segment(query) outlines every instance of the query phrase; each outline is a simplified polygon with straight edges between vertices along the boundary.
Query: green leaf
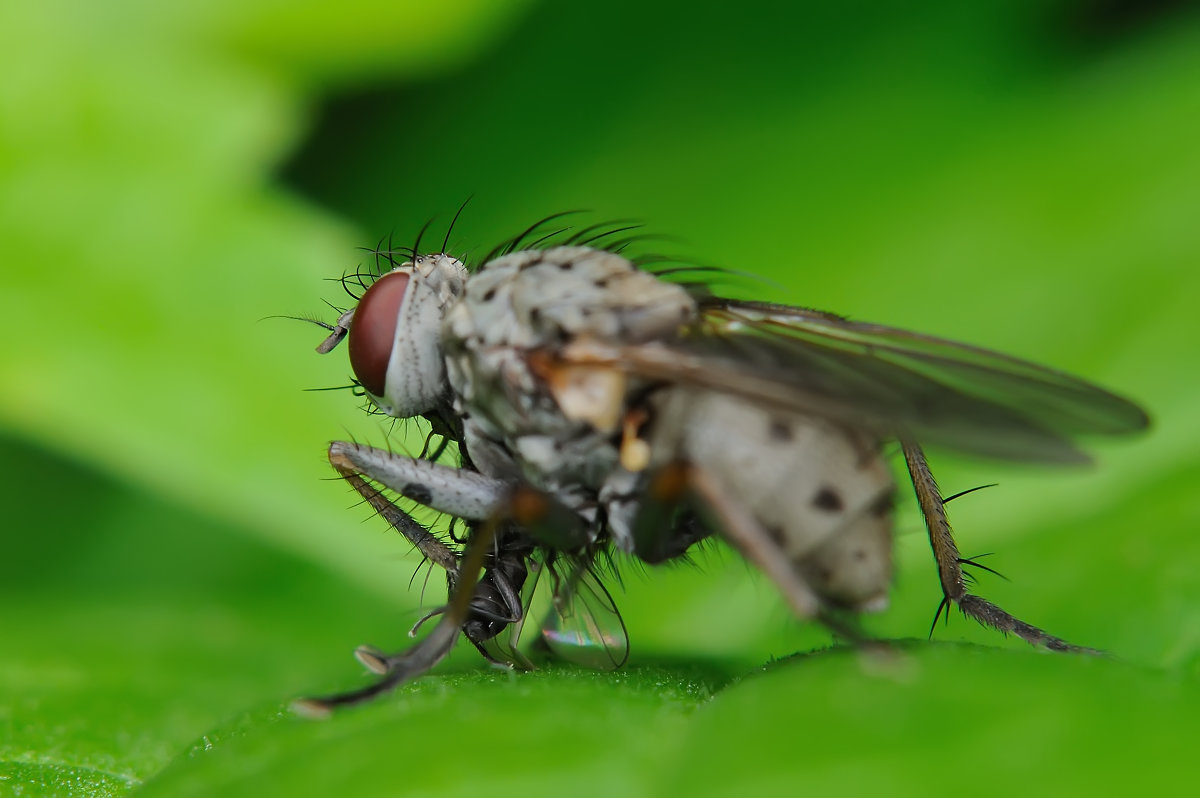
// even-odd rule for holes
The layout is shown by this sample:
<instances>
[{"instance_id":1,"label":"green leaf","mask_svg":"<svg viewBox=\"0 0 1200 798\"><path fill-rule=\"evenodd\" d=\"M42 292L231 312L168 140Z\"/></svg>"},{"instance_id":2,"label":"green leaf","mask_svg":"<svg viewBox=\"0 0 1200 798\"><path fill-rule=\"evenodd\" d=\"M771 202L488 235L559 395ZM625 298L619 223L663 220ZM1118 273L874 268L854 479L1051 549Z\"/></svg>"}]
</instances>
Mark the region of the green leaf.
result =
<instances>
[{"instance_id":1,"label":"green leaf","mask_svg":"<svg viewBox=\"0 0 1200 798\"><path fill-rule=\"evenodd\" d=\"M1187 10L1112 22L1095 3L796 4L708 10L684 3L269 3L55 3L4 5L0 97L0 290L9 330L0 364L0 795L196 794L357 792L720 793L812 789L1011 793L1018 789L1101 790L1186 784L1200 662L1200 547L1193 487L1200 476L1200 373L1189 367L1198 335L1200 156L1194 133L1200 82L1200 30ZM980 593L1057 634L1114 652L1104 660L1044 656L954 616L932 644L905 644L894 663L833 650L753 668L829 642L822 630L796 626L769 587L727 551L702 557L702 569L658 568L628 575L618 597L634 646L628 671L494 674L464 647L438 672L369 707L314 724L283 713L290 698L362 683L355 645L401 646L422 601L409 548L369 519L322 461L322 445L336 437L381 442L389 432L343 393L300 390L346 383L345 356L312 353L324 331L270 315L330 317L339 275L390 232L407 242L432 214L437 236L463 198L475 195L450 244L476 256L547 212L589 207L594 219L638 217L673 239L644 245L768 277L737 290L979 343L1077 372L1142 400L1156 419L1150 436L1101 446L1096 470L1063 472L932 458L947 493L998 480L1002 484L950 505L965 555L996 551L986 562L1014 581L981 575ZM924 634L940 597L920 522L910 506L898 515L898 581L889 612L865 621L875 634L902 639Z\"/></svg>"}]
</instances>

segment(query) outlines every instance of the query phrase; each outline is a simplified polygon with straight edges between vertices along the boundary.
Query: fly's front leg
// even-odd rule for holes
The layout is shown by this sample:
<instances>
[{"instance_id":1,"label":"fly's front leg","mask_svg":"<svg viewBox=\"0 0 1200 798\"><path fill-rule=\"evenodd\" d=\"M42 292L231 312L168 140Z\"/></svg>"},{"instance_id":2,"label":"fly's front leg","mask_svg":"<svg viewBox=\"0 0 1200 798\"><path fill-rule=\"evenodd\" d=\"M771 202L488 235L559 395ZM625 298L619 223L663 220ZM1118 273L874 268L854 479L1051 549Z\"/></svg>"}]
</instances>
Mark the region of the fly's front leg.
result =
<instances>
[{"instance_id":1,"label":"fly's front leg","mask_svg":"<svg viewBox=\"0 0 1200 798\"><path fill-rule=\"evenodd\" d=\"M390 655L368 646L359 647L354 654L363 665L385 678L358 691L302 700L294 706L304 714L324 714L336 706L363 702L431 669L449 653L469 615L485 557L493 545L496 525L513 499L513 485L478 474L393 454L385 450L344 442L333 442L328 450L331 465L389 524L413 543L422 554L445 569L454 588L437 627L411 649ZM479 522L465 554L462 558L383 494L369 479L433 509Z\"/></svg>"},{"instance_id":2,"label":"fly's front leg","mask_svg":"<svg viewBox=\"0 0 1200 798\"><path fill-rule=\"evenodd\" d=\"M1030 644L1061 652L1100 654L1097 650L1071 644L1013 616L991 602L967 592L964 583L961 558L946 515L941 494L920 446L912 441L901 441L903 450L918 502L924 516L937 566L944 596L934 620L935 624L942 611L952 602L966 615L985 625L1007 634L1011 632Z\"/></svg>"},{"instance_id":3,"label":"fly's front leg","mask_svg":"<svg viewBox=\"0 0 1200 798\"><path fill-rule=\"evenodd\" d=\"M427 672L447 656L452 649L470 612L471 604L486 555L493 546L497 522L493 521L482 525L471 541L459 567L459 580L445 611L434 630L416 645L407 651L380 658L379 668L384 674L383 678L361 689L322 697L301 699L293 704L294 709L302 714L319 717L327 715L334 707L362 703L394 688L400 684Z\"/></svg>"},{"instance_id":4,"label":"fly's front leg","mask_svg":"<svg viewBox=\"0 0 1200 798\"><path fill-rule=\"evenodd\" d=\"M474 472L395 454L388 451L338 440L329 446L329 461L341 475L363 475L406 497L435 510L465 519L481 521L493 518L509 503L514 484Z\"/></svg>"},{"instance_id":5,"label":"fly's front leg","mask_svg":"<svg viewBox=\"0 0 1200 798\"><path fill-rule=\"evenodd\" d=\"M366 481L357 472L344 470L335 463L335 467L347 483L351 485L373 509L417 548L423 556L449 572L455 572L458 567L458 555L425 527L388 499L383 492Z\"/></svg>"},{"instance_id":6,"label":"fly's front leg","mask_svg":"<svg viewBox=\"0 0 1200 798\"><path fill-rule=\"evenodd\" d=\"M329 459L336 471L394 528L413 544L427 559L443 568L453 582L459 571L459 555L385 496L382 491L364 479L364 475L426 506L461 517L474 518L471 514L486 510L492 516L509 488L507 483L489 479L475 472L465 471L397 455L383 450L344 442L333 442L329 450ZM356 657L368 668L377 673L385 672L386 655L370 646L362 646L356 652ZM436 610L418 621L410 635L427 620L442 611Z\"/></svg>"},{"instance_id":7,"label":"fly's front leg","mask_svg":"<svg viewBox=\"0 0 1200 798\"><path fill-rule=\"evenodd\" d=\"M441 567L453 577L459 570L459 558L458 554L407 513L388 499L381 490L368 482L356 472L347 470L335 463L335 467L346 481L354 488L373 509L417 548L425 558ZM378 674L386 674L389 655L373 646L363 645L354 650L355 656L363 666ZM431 618L444 613L445 607L439 607L420 618L410 631L409 636L415 636L419 628Z\"/></svg>"},{"instance_id":8,"label":"fly's front leg","mask_svg":"<svg viewBox=\"0 0 1200 798\"><path fill-rule=\"evenodd\" d=\"M539 539L587 540L587 531L580 518L556 500L528 486L493 479L480 474L404 457L383 450L337 441L329 447L330 462L363 498L426 555L446 569L451 587L449 600L434 630L409 650L389 655L370 647L360 647L355 654L367 668L384 677L360 690L297 701L294 707L303 714L324 715L337 706L362 703L430 670L449 654L464 628L476 643L469 620L486 616L495 592L517 620L521 614L520 599L501 570L496 573L486 572L487 585L480 584L486 563L499 557L498 529L511 525ZM466 551L461 558L375 488L367 478L431 508L473 521ZM492 618L509 623L511 618Z\"/></svg>"}]
</instances>

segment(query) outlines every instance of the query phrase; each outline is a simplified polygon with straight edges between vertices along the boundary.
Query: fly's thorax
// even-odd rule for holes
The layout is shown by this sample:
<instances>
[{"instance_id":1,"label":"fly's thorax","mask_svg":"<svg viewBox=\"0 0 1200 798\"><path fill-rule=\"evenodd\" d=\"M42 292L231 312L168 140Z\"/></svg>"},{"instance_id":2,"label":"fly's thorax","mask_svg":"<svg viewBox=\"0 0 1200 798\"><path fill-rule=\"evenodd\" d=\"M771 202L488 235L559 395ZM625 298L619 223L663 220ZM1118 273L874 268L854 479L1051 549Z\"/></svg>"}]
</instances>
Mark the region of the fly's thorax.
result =
<instances>
[{"instance_id":1,"label":"fly's thorax","mask_svg":"<svg viewBox=\"0 0 1200 798\"><path fill-rule=\"evenodd\" d=\"M444 253L416 258L383 275L370 286L359 302L349 323L349 354L355 376L373 403L388 415L404 418L430 411L446 396L447 386L442 345L443 323L447 313L467 289L467 271L460 261Z\"/></svg>"},{"instance_id":2,"label":"fly's thorax","mask_svg":"<svg viewBox=\"0 0 1200 798\"><path fill-rule=\"evenodd\" d=\"M656 464L684 459L709 472L728 493L749 509L762 528L823 600L834 606L863 610L882 608L891 579L892 541L891 501L894 491L893 477L878 452L877 440L816 417L761 407L735 397L712 392L675 388L663 393L657 403L651 446Z\"/></svg>"},{"instance_id":3,"label":"fly's thorax","mask_svg":"<svg viewBox=\"0 0 1200 798\"><path fill-rule=\"evenodd\" d=\"M482 470L510 471L583 514L595 514L598 492L618 466L618 452L611 430L623 414L632 384L612 368L559 368L553 364L553 351L574 340L585 339L619 343L638 343L657 338L673 338L699 315L695 303L684 289L640 270L620 255L584 247L559 247L514 253L488 263L470 278L464 298L448 312L443 337L448 380L454 394L455 410L464 419L465 446Z\"/></svg>"},{"instance_id":4,"label":"fly's thorax","mask_svg":"<svg viewBox=\"0 0 1200 798\"><path fill-rule=\"evenodd\" d=\"M450 387L454 390L458 411L475 419L487 436L505 443L518 459L525 461L527 475L570 458L553 453L546 440L563 447L576 440L603 440L623 412L630 387L623 375L610 368L555 368L547 366L556 347L581 338L623 344L677 336L681 327L696 320L698 312L694 301L682 287L658 279L617 254L584 247L558 247L514 253L492 261L471 277L464 297L448 314L443 335ZM586 484L599 484L592 477L597 468L585 463Z\"/></svg>"},{"instance_id":5,"label":"fly's thorax","mask_svg":"<svg viewBox=\"0 0 1200 798\"><path fill-rule=\"evenodd\" d=\"M575 512L590 529L588 542L594 542L599 529L595 525L597 509L596 488L617 469L618 451L606 437L586 428L565 436L530 433L498 440L496 427L477 416L466 418L463 427L463 443L475 466L481 473L498 479L509 480L519 477L521 481L551 496L564 507Z\"/></svg>"},{"instance_id":6,"label":"fly's thorax","mask_svg":"<svg viewBox=\"0 0 1200 798\"><path fill-rule=\"evenodd\" d=\"M629 260L611 252L573 246L519 252L491 261L472 277L464 299L448 321L453 338L482 347L502 346L533 349L583 337L617 343L636 343L675 335L681 324L691 323L697 316L696 304L683 288L637 269Z\"/></svg>"}]
</instances>

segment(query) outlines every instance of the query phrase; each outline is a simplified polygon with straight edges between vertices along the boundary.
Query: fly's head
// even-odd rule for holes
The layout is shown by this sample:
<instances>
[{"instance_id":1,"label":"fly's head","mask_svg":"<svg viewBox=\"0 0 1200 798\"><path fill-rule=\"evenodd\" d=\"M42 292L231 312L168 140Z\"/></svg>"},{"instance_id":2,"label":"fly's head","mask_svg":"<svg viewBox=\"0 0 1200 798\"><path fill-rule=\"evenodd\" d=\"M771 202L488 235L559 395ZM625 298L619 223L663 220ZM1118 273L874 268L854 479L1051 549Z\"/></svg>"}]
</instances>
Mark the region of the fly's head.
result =
<instances>
[{"instance_id":1,"label":"fly's head","mask_svg":"<svg viewBox=\"0 0 1200 798\"><path fill-rule=\"evenodd\" d=\"M446 394L447 386L442 344L442 327L447 312L465 292L468 273L460 261L446 254L416 256L376 279L359 298L357 306L343 312L331 329L331 334L316 348L319 353L329 352L344 338L348 337L349 355L354 376L372 403L389 416L406 418L432 411Z\"/></svg>"}]
</instances>

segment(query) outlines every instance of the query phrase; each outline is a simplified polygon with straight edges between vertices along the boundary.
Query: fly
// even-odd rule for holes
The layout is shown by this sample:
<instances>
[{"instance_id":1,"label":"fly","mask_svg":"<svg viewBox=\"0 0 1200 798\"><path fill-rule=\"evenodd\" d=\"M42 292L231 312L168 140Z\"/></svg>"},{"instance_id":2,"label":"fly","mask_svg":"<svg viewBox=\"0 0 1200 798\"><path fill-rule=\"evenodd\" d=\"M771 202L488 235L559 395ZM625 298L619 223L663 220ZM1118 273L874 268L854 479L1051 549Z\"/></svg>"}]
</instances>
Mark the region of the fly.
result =
<instances>
[{"instance_id":1,"label":"fly","mask_svg":"<svg viewBox=\"0 0 1200 798\"><path fill-rule=\"evenodd\" d=\"M804 308L720 297L699 276L708 269L626 258L626 227L597 225L575 233L544 229L558 217L548 217L481 260L474 271L444 251L426 254L419 247L376 252L376 270L342 278L357 303L341 313L317 351L328 352L346 337L356 384L375 410L397 418L423 417L431 423L438 452L455 443L458 466L342 441L329 445L331 465L373 508L446 574L450 594L433 630L410 649L394 654L359 648L359 659L383 678L363 689L301 702L311 712L363 701L427 671L446 656L461 633L490 659L525 666L516 644L529 612L533 586L548 573L553 600L539 627L544 646L585 663L619 668L629 651L624 626L595 569L615 550L653 564L683 556L695 542L715 534L766 573L799 618L817 620L850 641L863 641L853 618L885 608L892 575L892 524L895 484L881 451L888 442L899 443L929 533L943 593L939 614L951 605L984 624L1054 651L1088 652L1013 616L965 587L963 567L923 443L995 458L1062 463L1088 462L1074 440L1086 434L1122 435L1145 429L1149 418L1136 404L1070 375L981 348ZM445 541L412 519L384 490L463 521L466 537Z\"/></svg>"}]
</instances>

